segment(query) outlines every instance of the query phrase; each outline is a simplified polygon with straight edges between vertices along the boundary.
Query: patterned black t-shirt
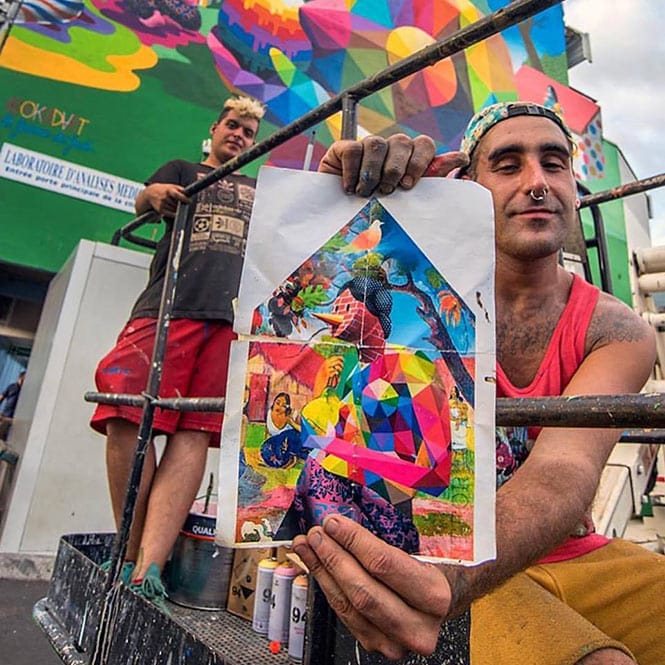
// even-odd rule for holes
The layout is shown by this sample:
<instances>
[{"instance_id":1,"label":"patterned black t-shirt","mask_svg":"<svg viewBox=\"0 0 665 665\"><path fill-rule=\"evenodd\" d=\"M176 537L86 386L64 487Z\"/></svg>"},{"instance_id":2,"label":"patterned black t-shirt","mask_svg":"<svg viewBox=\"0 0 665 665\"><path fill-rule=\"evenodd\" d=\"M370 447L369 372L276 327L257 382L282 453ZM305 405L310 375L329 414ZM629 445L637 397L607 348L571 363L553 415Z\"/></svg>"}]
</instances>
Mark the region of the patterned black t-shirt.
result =
<instances>
[{"instance_id":1,"label":"patterned black t-shirt","mask_svg":"<svg viewBox=\"0 0 665 665\"><path fill-rule=\"evenodd\" d=\"M233 321L233 300L237 296L251 212L254 200L254 180L244 176L232 174L203 190L194 197L187 222L173 313L173 318L203 319ZM156 317L158 313L166 267L173 220L166 218L166 233L159 242L151 264L148 285L139 297L132 311L131 318ZM172 183L186 186L213 171L212 167L180 160L167 163L155 172L145 183Z\"/></svg>"}]
</instances>

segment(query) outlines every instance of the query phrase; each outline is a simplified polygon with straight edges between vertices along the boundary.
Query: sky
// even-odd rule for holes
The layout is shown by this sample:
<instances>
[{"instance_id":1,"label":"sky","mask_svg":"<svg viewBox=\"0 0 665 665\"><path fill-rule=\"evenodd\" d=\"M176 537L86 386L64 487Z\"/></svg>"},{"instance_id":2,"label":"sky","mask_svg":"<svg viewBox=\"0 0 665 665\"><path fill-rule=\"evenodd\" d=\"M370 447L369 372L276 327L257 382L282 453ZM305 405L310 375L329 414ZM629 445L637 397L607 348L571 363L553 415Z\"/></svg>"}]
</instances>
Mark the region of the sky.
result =
<instances>
[{"instance_id":1,"label":"sky","mask_svg":"<svg viewBox=\"0 0 665 665\"><path fill-rule=\"evenodd\" d=\"M665 0L564 0L563 5L566 25L590 35L592 63L583 62L569 70L570 85L591 97L601 106L604 137L618 145L638 178L645 178L665 172L665 129L662 124L665 110ZM665 244L665 186L650 191L653 218L651 222L652 244Z\"/></svg>"}]
</instances>

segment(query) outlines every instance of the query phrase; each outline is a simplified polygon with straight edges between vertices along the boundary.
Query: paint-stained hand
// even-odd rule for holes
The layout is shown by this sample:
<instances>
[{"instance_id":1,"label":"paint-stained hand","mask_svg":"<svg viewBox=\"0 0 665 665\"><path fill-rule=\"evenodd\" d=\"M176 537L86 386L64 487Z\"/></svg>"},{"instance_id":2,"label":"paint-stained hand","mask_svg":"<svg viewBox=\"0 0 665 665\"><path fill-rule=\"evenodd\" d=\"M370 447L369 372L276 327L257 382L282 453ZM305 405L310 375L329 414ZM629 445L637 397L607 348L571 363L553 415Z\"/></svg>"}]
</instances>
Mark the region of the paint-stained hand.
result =
<instances>
[{"instance_id":1,"label":"paint-stained hand","mask_svg":"<svg viewBox=\"0 0 665 665\"><path fill-rule=\"evenodd\" d=\"M467 165L468 159L464 153L452 152L436 157L434 141L429 136L421 135L412 139L404 134L396 134L387 139L377 136L369 136L360 141L343 140L335 142L325 154L319 165L318 171L342 176L344 192L364 197L371 196L375 191L383 195L392 193L398 186L404 189L411 189L423 175L444 176L454 169Z\"/></svg>"},{"instance_id":2,"label":"paint-stained hand","mask_svg":"<svg viewBox=\"0 0 665 665\"><path fill-rule=\"evenodd\" d=\"M141 214L150 209L157 211L163 216L175 216L177 208L178 202L189 203L190 199L184 194L184 187L180 185L167 183L154 183L149 185L139 193L135 202L136 213Z\"/></svg>"},{"instance_id":3,"label":"paint-stained hand","mask_svg":"<svg viewBox=\"0 0 665 665\"><path fill-rule=\"evenodd\" d=\"M333 610L367 651L379 651L389 659L403 658L410 651L430 656L436 647L440 626L450 609L451 597L450 585L442 572L433 565L420 562L402 551L386 544L361 526L349 519L338 515L326 517L322 527L313 527L306 536L297 536L292 547L315 577Z\"/></svg>"}]
</instances>

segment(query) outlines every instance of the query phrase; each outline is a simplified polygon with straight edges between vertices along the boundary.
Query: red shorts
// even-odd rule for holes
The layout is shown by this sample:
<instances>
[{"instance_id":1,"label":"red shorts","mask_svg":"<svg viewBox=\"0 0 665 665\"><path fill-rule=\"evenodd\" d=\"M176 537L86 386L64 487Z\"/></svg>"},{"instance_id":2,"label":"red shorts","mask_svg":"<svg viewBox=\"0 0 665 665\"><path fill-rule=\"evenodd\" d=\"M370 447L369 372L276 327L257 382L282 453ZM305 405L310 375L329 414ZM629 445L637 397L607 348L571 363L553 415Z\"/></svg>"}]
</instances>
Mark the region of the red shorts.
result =
<instances>
[{"instance_id":1,"label":"red shorts","mask_svg":"<svg viewBox=\"0 0 665 665\"><path fill-rule=\"evenodd\" d=\"M220 397L225 396L230 344L236 337L229 323L223 322L183 319L174 319L170 322L159 397ZM99 363L95 376L98 392L121 393L139 395L146 389L157 324L157 320L152 318L138 318L129 322L119 335L116 345ZM171 434L180 430L208 431L214 434L210 445L218 446L222 420L222 413L184 412L156 409L153 424L155 433ZM99 404L89 424L97 431L105 434L108 421L114 418L120 418L137 424L141 422L142 408Z\"/></svg>"}]
</instances>

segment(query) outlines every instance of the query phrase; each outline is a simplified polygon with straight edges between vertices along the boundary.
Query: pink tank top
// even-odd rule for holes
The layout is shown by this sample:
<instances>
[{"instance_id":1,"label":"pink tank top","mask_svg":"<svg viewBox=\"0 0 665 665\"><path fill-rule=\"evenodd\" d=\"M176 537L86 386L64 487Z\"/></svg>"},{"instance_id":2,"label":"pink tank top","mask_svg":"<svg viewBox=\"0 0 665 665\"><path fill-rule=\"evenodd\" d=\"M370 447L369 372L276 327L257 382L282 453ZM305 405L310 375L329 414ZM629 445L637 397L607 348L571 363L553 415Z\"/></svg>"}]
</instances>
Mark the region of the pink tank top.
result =
<instances>
[{"instance_id":1,"label":"pink tank top","mask_svg":"<svg viewBox=\"0 0 665 665\"><path fill-rule=\"evenodd\" d=\"M497 361L497 397L539 397L560 395L585 357L586 334L599 296L599 289L574 274L568 302L553 333L545 354L532 382L524 388L514 387ZM502 431L497 437L497 475L500 483L505 482L528 455L528 450L542 428L530 428L522 450L518 442L523 437L508 428L497 428ZM548 563L570 559L592 551L608 543L608 538L592 533L581 537L571 537L538 563ZM509 468L505 462L507 455L512 455L512 464ZM503 453L499 455L499 445Z\"/></svg>"}]
</instances>

